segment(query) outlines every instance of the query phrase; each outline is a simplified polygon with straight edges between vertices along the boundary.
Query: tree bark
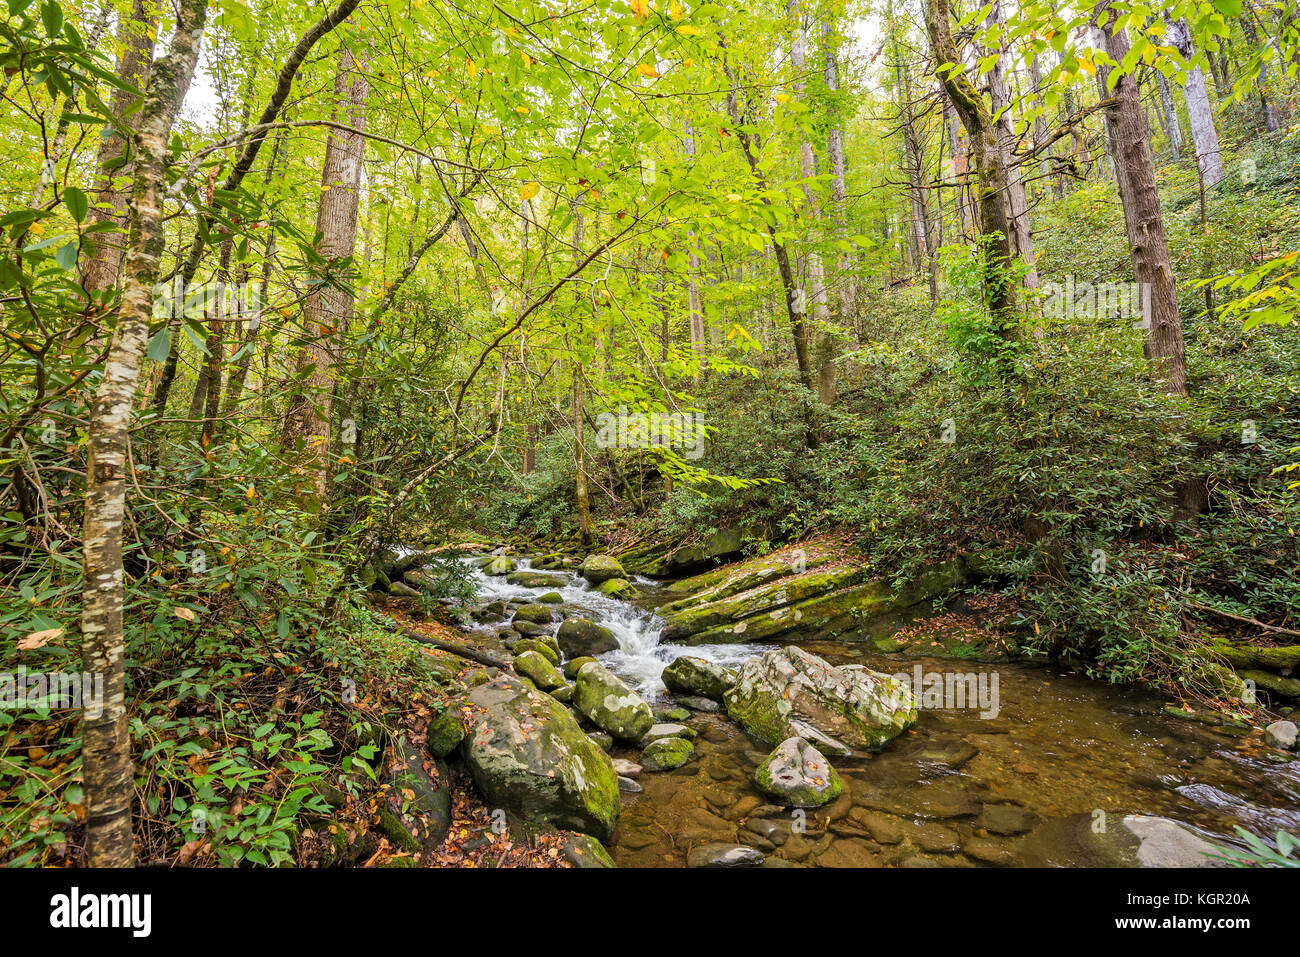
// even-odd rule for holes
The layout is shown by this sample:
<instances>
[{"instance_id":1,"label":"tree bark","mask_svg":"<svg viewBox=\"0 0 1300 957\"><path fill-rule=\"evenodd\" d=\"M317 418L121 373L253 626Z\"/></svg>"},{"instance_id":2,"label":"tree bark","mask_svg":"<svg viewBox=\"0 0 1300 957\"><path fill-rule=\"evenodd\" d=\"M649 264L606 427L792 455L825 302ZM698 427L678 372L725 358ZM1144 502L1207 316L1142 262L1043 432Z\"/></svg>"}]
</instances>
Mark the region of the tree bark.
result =
<instances>
[{"instance_id":1,"label":"tree bark","mask_svg":"<svg viewBox=\"0 0 1300 957\"><path fill-rule=\"evenodd\" d=\"M163 209L169 136L194 72L207 14L207 0L184 0L177 11L176 25L168 53L153 66L134 140L135 163L131 226L125 260L125 287L102 378L93 398L89 426L83 549L82 671L105 678L102 714L82 717L83 777L86 799L87 864L96 867L124 867L133 864L132 811L134 784L125 694L123 609L124 602L123 533L130 420L142 357L146 347L161 254L164 248Z\"/></svg>"},{"instance_id":2,"label":"tree bark","mask_svg":"<svg viewBox=\"0 0 1300 957\"><path fill-rule=\"evenodd\" d=\"M954 64L953 68L942 74L940 80L967 133L971 158L977 177L977 201L983 246L983 279L985 302L1000 337L1007 341L1019 339L1019 323L1014 290L1009 273L1014 256L1010 236L1012 229L1004 196L1008 185L997 129L988 105L965 72L952 36L948 0L926 0L925 20L936 62Z\"/></svg>"},{"instance_id":3,"label":"tree bark","mask_svg":"<svg viewBox=\"0 0 1300 957\"><path fill-rule=\"evenodd\" d=\"M1203 72L1190 64L1183 68L1184 82L1184 93L1193 142L1197 156L1198 165L1206 187L1211 187L1219 183L1225 176L1219 141ZM1166 19L1166 34L1170 44L1176 48L1185 60L1190 61L1195 54L1186 24L1180 20Z\"/></svg>"},{"instance_id":4,"label":"tree bark","mask_svg":"<svg viewBox=\"0 0 1300 957\"><path fill-rule=\"evenodd\" d=\"M115 87L110 106L117 126L102 131L97 163L97 174L91 224L113 222L121 229L121 233L98 233L94 254L84 259L82 265L82 286L92 298L115 285L121 268L129 219L127 204L130 194L128 186L133 166L129 144L128 113L140 98L128 91ZM151 64L157 21L152 4L144 0L133 0L130 17L122 16L118 32L118 42L123 46L117 69L118 77L143 90Z\"/></svg>"},{"instance_id":5,"label":"tree bark","mask_svg":"<svg viewBox=\"0 0 1300 957\"><path fill-rule=\"evenodd\" d=\"M1148 146L1136 81L1132 73L1121 76L1114 86L1113 104L1107 108L1115 168L1125 209L1134 276L1149 303L1149 314L1143 317L1146 324L1146 355L1157 364L1157 375L1170 393L1186 395L1188 390L1181 319L1151 155ZM1104 0L1095 7L1108 55L1117 63L1122 63L1130 48L1125 31L1114 31L1114 18L1110 16L1110 0Z\"/></svg>"},{"instance_id":6,"label":"tree bark","mask_svg":"<svg viewBox=\"0 0 1300 957\"><path fill-rule=\"evenodd\" d=\"M353 291L340 283L318 283L304 302L304 323L309 339L298 358L296 376L299 380L285 416L280 442L285 449L302 448L317 497L324 501L329 473L328 457L330 425L339 335L346 327L353 308ZM355 250L365 139L360 133L332 129L328 138L322 172L322 185L315 230L321 237L318 252L326 260L337 261L353 257ZM342 51L335 86L335 114L340 121L364 133L369 86L364 63L346 48Z\"/></svg>"}]
</instances>

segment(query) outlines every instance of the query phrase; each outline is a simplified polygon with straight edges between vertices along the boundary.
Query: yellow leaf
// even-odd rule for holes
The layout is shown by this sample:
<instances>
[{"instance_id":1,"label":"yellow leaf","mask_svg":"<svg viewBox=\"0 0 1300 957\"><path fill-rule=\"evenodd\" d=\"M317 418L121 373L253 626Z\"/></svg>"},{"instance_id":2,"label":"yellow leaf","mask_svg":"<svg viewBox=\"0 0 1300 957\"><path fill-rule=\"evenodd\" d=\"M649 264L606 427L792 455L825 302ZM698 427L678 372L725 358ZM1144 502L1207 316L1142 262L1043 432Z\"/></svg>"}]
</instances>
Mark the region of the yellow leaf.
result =
<instances>
[{"instance_id":1,"label":"yellow leaf","mask_svg":"<svg viewBox=\"0 0 1300 957\"><path fill-rule=\"evenodd\" d=\"M670 18L675 21L680 20L684 14L682 6L678 0L671 0L668 11Z\"/></svg>"},{"instance_id":2,"label":"yellow leaf","mask_svg":"<svg viewBox=\"0 0 1300 957\"><path fill-rule=\"evenodd\" d=\"M700 29L696 26L688 24L684 24L675 28L678 34L690 36L695 36L700 34Z\"/></svg>"},{"instance_id":3,"label":"yellow leaf","mask_svg":"<svg viewBox=\"0 0 1300 957\"><path fill-rule=\"evenodd\" d=\"M535 182L530 182L524 184L519 191L520 198L523 200L530 200L537 195L540 189L540 185Z\"/></svg>"},{"instance_id":4,"label":"yellow leaf","mask_svg":"<svg viewBox=\"0 0 1300 957\"><path fill-rule=\"evenodd\" d=\"M175 607L173 610L176 617L180 618L187 621L195 621L197 616L193 610L183 607Z\"/></svg>"},{"instance_id":5,"label":"yellow leaf","mask_svg":"<svg viewBox=\"0 0 1300 957\"><path fill-rule=\"evenodd\" d=\"M466 68L468 75L472 78L476 76L478 71L477 65L473 59L467 57L466 64Z\"/></svg>"},{"instance_id":6,"label":"yellow leaf","mask_svg":"<svg viewBox=\"0 0 1300 957\"><path fill-rule=\"evenodd\" d=\"M522 114L526 115L530 112L529 108L525 106L520 106L515 108L516 112Z\"/></svg>"},{"instance_id":7,"label":"yellow leaf","mask_svg":"<svg viewBox=\"0 0 1300 957\"><path fill-rule=\"evenodd\" d=\"M638 64L637 71L641 76L648 78L658 78L660 75L655 68L646 64Z\"/></svg>"},{"instance_id":8,"label":"yellow leaf","mask_svg":"<svg viewBox=\"0 0 1300 957\"><path fill-rule=\"evenodd\" d=\"M732 202L738 202L742 201L743 197L739 194L732 193L727 195L727 199Z\"/></svg>"},{"instance_id":9,"label":"yellow leaf","mask_svg":"<svg viewBox=\"0 0 1300 957\"><path fill-rule=\"evenodd\" d=\"M639 19L644 20L648 17L650 10L650 5L648 0L629 0L629 5L632 11Z\"/></svg>"},{"instance_id":10,"label":"yellow leaf","mask_svg":"<svg viewBox=\"0 0 1300 957\"><path fill-rule=\"evenodd\" d=\"M785 103L790 99L789 95L785 94L776 94L774 97L777 103Z\"/></svg>"}]
</instances>

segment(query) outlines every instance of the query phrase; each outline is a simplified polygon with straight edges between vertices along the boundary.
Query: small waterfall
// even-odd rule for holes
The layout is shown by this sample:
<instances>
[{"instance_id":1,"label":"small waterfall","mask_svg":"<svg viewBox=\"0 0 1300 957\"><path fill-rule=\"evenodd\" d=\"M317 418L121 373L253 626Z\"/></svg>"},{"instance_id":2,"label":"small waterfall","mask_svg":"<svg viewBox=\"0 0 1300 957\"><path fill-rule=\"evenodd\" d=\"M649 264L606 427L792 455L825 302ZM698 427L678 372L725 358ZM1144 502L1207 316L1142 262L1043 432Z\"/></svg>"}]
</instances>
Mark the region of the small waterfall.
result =
<instances>
[{"instance_id":1,"label":"small waterfall","mask_svg":"<svg viewBox=\"0 0 1300 957\"><path fill-rule=\"evenodd\" d=\"M471 576L478 588L478 605L499 601L519 601L534 602L542 595L557 591L563 600L562 608L566 617L584 618L608 628L618 639L620 647L598 659L643 696L657 695L666 691L660 677L664 667L677 657L690 654L731 668L763 650L761 646L749 644L727 644L698 646L664 645L659 642L664 620L652 610L600 594L573 570L542 570L556 579L544 586L531 588L509 584L504 576L488 576L476 567L482 557L460 559L471 566ZM469 624L468 630L494 634L505 626L505 622ZM653 580L634 575L631 580L643 594L651 593L659 587ZM516 559L517 570L534 571L531 559Z\"/></svg>"}]
</instances>

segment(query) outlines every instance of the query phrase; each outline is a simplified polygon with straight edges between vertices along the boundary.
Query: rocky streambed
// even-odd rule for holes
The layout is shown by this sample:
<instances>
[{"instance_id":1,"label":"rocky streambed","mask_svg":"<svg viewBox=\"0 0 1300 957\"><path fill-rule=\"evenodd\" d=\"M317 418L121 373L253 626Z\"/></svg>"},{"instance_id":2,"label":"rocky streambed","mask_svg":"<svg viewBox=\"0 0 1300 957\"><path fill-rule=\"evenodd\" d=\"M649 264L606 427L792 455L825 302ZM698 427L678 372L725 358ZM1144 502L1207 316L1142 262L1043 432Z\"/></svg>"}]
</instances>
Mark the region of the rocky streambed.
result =
<instances>
[{"instance_id":1,"label":"rocky streambed","mask_svg":"<svg viewBox=\"0 0 1300 957\"><path fill-rule=\"evenodd\" d=\"M667 587L626 573L613 559L469 557L479 598L461 609L477 642L512 662L513 672L486 668L466 693L460 754L487 800L527 819L584 832L602 841L617 864L633 866L1205 866L1220 848L1240 846L1237 825L1269 841L1279 828L1300 834L1300 766L1281 740L1175 719L1161 697L1058 674L1027 664L892 655L889 634L899 621L927 613L926 602L968 573L960 564L937 568L902 587L867 581L831 556L801 556L795 569L779 561L749 561Z\"/></svg>"}]
</instances>

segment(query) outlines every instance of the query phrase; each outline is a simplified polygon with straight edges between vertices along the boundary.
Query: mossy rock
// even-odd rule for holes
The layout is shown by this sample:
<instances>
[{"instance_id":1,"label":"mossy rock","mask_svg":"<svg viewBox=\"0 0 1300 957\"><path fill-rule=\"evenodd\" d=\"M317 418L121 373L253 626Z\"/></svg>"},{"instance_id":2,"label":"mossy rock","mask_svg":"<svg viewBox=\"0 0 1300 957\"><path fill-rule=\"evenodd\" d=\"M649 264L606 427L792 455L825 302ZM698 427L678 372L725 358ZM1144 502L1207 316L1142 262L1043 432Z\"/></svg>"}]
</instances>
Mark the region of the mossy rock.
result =
<instances>
[{"instance_id":1,"label":"mossy rock","mask_svg":"<svg viewBox=\"0 0 1300 957\"><path fill-rule=\"evenodd\" d=\"M800 737L792 737L778 745L759 766L755 772L755 783L760 792L784 806L806 808L821 807L838 797L843 791L843 784L838 774L821 752Z\"/></svg>"},{"instance_id":2,"label":"mossy rock","mask_svg":"<svg viewBox=\"0 0 1300 957\"><path fill-rule=\"evenodd\" d=\"M549 605L558 605L564 602L562 595L558 592L553 591L543 594L536 599L538 603Z\"/></svg>"},{"instance_id":3,"label":"mossy rock","mask_svg":"<svg viewBox=\"0 0 1300 957\"><path fill-rule=\"evenodd\" d=\"M557 574L540 571L522 570L510 572L506 577L507 583L526 588L540 588L560 586L565 582L563 576Z\"/></svg>"},{"instance_id":4,"label":"mossy rock","mask_svg":"<svg viewBox=\"0 0 1300 957\"><path fill-rule=\"evenodd\" d=\"M616 864L602 845L594 838L589 835L573 834L566 837L562 853L571 866L577 868L615 868Z\"/></svg>"},{"instance_id":5,"label":"mossy rock","mask_svg":"<svg viewBox=\"0 0 1300 957\"><path fill-rule=\"evenodd\" d=\"M438 775L436 782L425 768L423 755L405 738L395 738L393 744L393 755L386 781L387 787L380 801L379 826L395 845L409 852L428 851L438 846L445 837L451 822L451 806L450 773L445 763L438 757L433 760Z\"/></svg>"},{"instance_id":6,"label":"mossy rock","mask_svg":"<svg viewBox=\"0 0 1300 957\"><path fill-rule=\"evenodd\" d=\"M537 651L527 651L515 657L513 664L516 672L528 678L540 689L548 692L566 686L565 679L548 657Z\"/></svg>"},{"instance_id":7,"label":"mossy rock","mask_svg":"<svg viewBox=\"0 0 1300 957\"><path fill-rule=\"evenodd\" d=\"M677 737L665 737L652 742L642 752L639 763L645 771L663 771L675 769L685 764L694 752L694 744L685 738Z\"/></svg>"},{"instance_id":8,"label":"mossy rock","mask_svg":"<svg viewBox=\"0 0 1300 957\"><path fill-rule=\"evenodd\" d=\"M528 604L516 609L511 622L526 621L542 625L549 624L554 621L554 614L552 609L542 604Z\"/></svg>"},{"instance_id":9,"label":"mossy rock","mask_svg":"<svg viewBox=\"0 0 1300 957\"><path fill-rule=\"evenodd\" d=\"M550 696L531 690L523 681L504 674L469 693L467 699L474 708L471 723L461 749L473 778L489 803L515 813L527 821L580 831L605 839L612 833L621 805L617 779L608 755L583 732L568 709Z\"/></svg>"},{"instance_id":10,"label":"mossy rock","mask_svg":"<svg viewBox=\"0 0 1300 957\"><path fill-rule=\"evenodd\" d=\"M588 555L578 569L580 575L593 585L599 585L611 579L618 578L626 578L627 575L619 561L611 555Z\"/></svg>"},{"instance_id":11,"label":"mossy rock","mask_svg":"<svg viewBox=\"0 0 1300 957\"><path fill-rule=\"evenodd\" d=\"M620 645L617 637L610 629L585 619L571 617L561 624L555 636L558 646L566 656L573 657L594 656L618 649Z\"/></svg>"},{"instance_id":12,"label":"mossy rock","mask_svg":"<svg viewBox=\"0 0 1300 957\"><path fill-rule=\"evenodd\" d=\"M624 741L637 741L644 737L654 723L653 714L648 704L608 669L594 661L585 664L577 673L573 704L576 709L598 727Z\"/></svg>"},{"instance_id":13,"label":"mossy rock","mask_svg":"<svg viewBox=\"0 0 1300 957\"><path fill-rule=\"evenodd\" d=\"M682 655L669 664L662 673L662 679L666 687L675 694L708 698L720 702L735 682L735 672L700 658Z\"/></svg>"},{"instance_id":14,"label":"mossy rock","mask_svg":"<svg viewBox=\"0 0 1300 957\"><path fill-rule=\"evenodd\" d=\"M630 600L638 596L637 588L628 580L623 578L612 578L598 585L594 590L601 595L612 598L624 600Z\"/></svg>"},{"instance_id":15,"label":"mossy rock","mask_svg":"<svg viewBox=\"0 0 1300 957\"><path fill-rule=\"evenodd\" d=\"M496 556L485 559L480 565L480 569L488 576L496 577L510 574L516 571L516 563L511 559L505 556Z\"/></svg>"},{"instance_id":16,"label":"mossy rock","mask_svg":"<svg viewBox=\"0 0 1300 957\"><path fill-rule=\"evenodd\" d=\"M511 647L511 653L517 656L530 651L540 653L550 661L552 665L559 666L560 656L558 650L545 640L548 636L540 636L536 638L525 638L514 643Z\"/></svg>"},{"instance_id":17,"label":"mossy rock","mask_svg":"<svg viewBox=\"0 0 1300 957\"><path fill-rule=\"evenodd\" d=\"M910 686L897 678L858 667L835 668L826 661L799 648L792 646L769 651L742 664L734 685L724 697L728 715L753 736L774 745L793 737L802 737L836 753L878 749L917 721L917 707Z\"/></svg>"},{"instance_id":18,"label":"mossy rock","mask_svg":"<svg viewBox=\"0 0 1300 957\"><path fill-rule=\"evenodd\" d=\"M562 672L566 678L575 679L582 666L589 662L596 662L596 658L589 656L579 656L571 659L565 662L562 669Z\"/></svg>"},{"instance_id":19,"label":"mossy rock","mask_svg":"<svg viewBox=\"0 0 1300 957\"><path fill-rule=\"evenodd\" d=\"M438 758L446 757L462 742L465 733L459 713L453 707L446 707L431 719L427 734L428 748L431 754Z\"/></svg>"}]
</instances>

